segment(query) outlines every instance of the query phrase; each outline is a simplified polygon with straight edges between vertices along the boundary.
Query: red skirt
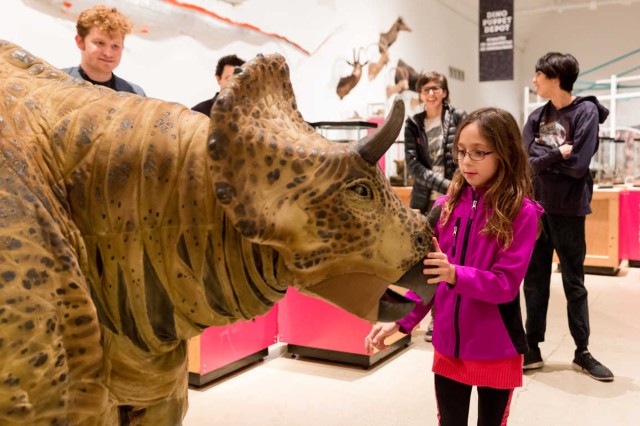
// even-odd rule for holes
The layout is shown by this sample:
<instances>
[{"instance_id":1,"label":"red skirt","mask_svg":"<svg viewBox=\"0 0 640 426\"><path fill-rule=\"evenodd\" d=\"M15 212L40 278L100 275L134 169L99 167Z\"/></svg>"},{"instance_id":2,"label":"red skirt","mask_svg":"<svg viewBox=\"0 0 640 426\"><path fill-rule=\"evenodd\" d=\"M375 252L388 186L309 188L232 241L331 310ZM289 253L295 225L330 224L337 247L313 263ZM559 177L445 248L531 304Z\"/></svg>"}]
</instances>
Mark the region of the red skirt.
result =
<instances>
[{"instance_id":1,"label":"red skirt","mask_svg":"<svg viewBox=\"0 0 640 426\"><path fill-rule=\"evenodd\" d=\"M494 360L464 360L457 358L453 358L443 355L434 349L434 355L432 371L437 374L462 383L469 385L495 388L500 389L511 389L522 386L523 368L522 370L523 359L523 355L517 355L512 357Z\"/></svg>"}]
</instances>

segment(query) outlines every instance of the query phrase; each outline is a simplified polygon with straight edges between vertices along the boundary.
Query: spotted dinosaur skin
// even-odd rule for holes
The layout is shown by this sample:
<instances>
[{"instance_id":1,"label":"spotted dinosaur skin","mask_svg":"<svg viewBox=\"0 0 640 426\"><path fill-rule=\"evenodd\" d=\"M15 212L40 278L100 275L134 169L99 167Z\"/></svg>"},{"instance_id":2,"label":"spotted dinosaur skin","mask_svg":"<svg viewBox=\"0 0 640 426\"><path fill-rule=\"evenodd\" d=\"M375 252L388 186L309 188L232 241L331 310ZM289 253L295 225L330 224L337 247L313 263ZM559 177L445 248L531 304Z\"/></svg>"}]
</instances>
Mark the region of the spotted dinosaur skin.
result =
<instances>
[{"instance_id":1,"label":"spotted dinosaur skin","mask_svg":"<svg viewBox=\"0 0 640 426\"><path fill-rule=\"evenodd\" d=\"M288 285L334 304L370 321L398 319L409 311L413 304L386 290L391 282L415 290L427 300L430 294L419 264L430 243L431 230L426 218L404 207L375 163L397 136L403 116L401 101L378 132L352 144L333 144L320 136L300 117L284 59L280 56L257 57L240 69L221 93L209 119L178 104L116 92L74 79L11 43L0 42L0 424L59 425L180 424L187 410L187 341L208 326L220 326L264 314L283 297Z\"/></svg>"}]
</instances>

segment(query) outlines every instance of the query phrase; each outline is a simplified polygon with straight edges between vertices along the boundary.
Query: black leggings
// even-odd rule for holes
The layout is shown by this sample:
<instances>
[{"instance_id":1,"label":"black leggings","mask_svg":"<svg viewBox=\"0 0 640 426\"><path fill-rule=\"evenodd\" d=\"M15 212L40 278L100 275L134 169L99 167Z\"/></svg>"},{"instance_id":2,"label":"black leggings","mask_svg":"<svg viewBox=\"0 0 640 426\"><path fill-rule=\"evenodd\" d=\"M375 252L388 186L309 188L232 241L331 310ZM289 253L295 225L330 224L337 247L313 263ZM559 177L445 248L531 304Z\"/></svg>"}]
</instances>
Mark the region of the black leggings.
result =
<instances>
[{"instance_id":1,"label":"black leggings","mask_svg":"<svg viewBox=\"0 0 640 426\"><path fill-rule=\"evenodd\" d=\"M435 388L438 412L439 426L467 426L472 386L455 381L439 375L435 374ZM499 389L487 387L477 387L478 397L478 426L506 426L513 389Z\"/></svg>"}]
</instances>

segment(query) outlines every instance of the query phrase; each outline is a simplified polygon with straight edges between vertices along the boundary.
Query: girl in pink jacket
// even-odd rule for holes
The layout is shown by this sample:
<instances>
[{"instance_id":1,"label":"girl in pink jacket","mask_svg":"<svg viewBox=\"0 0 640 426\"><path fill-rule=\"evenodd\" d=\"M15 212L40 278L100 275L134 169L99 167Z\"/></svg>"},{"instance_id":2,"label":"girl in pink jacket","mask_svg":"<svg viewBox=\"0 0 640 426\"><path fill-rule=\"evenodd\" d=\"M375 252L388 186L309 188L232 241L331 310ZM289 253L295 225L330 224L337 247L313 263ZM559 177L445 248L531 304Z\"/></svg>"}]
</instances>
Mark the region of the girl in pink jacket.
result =
<instances>
[{"instance_id":1,"label":"girl in pink jacket","mask_svg":"<svg viewBox=\"0 0 640 426\"><path fill-rule=\"evenodd\" d=\"M519 127L509 112L495 108L485 108L471 113L461 124L453 146L454 159L459 166L446 195L437 200L443 211L434 233L434 251L426 256L424 274L430 276L427 282L438 286L433 301L424 306L420 302L407 317L394 323L378 323L364 340L368 350L385 349L384 339L397 331L408 333L421 321L433 305L437 305L438 314L435 320L433 337L434 355L433 368L439 423L443 426L467 424L472 386L476 386L478 394L478 425L506 425L513 389L522 385L522 356L528 350L521 316L519 290L528 266L537 235L542 208L532 200L532 189L527 156L522 146Z\"/></svg>"}]
</instances>

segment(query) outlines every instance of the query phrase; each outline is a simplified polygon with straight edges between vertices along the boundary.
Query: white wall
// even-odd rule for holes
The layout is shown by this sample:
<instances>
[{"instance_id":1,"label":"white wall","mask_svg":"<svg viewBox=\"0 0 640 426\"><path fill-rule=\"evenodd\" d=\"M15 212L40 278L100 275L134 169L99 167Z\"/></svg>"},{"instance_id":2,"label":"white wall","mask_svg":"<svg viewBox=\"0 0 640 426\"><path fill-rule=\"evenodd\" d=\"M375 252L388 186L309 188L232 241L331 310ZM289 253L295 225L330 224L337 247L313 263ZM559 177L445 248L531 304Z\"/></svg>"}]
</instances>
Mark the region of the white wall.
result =
<instances>
[{"instance_id":1,"label":"white wall","mask_svg":"<svg viewBox=\"0 0 640 426\"><path fill-rule=\"evenodd\" d=\"M521 57L523 68L529 74L528 82L533 75L535 63L539 57L550 51L558 51L572 54L579 60L582 72L602 64L619 56L640 48L640 2L631 5L603 6L593 11L586 8L543 15L535 15L537 30L532 31L525 44L525 51ZM578 79L592 80L606 78L613 74L640 65L640 54L583 76Z\"/></svg>"},{"instance_id":2,"label":"white wall","mask_svg":"<svg viewBox=\"0 0 640 426\"><path fill-rule=\"evenodd\" d=\"M640 48L640 2L630 5L602 6L593 11L586 8L560 13L552 13L544 15L536 15L530 18L531 27L540 29L532 32L525 44L524 54L520 58L520 68L524 70L522 76L525 85L532 87L531 80L537 59L549 51L557 51L573 54L580 63L581 74L573 90L589 87L579 82L591 83L601 79L608 79L612 76L637 68L628 75L640 76L640 52L617 61L612 61ZM616 110L616 128L623 126L640 126L640 100L636 99L619 101ZM590 91L577 94L607 94L609 91ZM601 129L606 132L610 124L608 119ZM625 84L640 86L640 80ZM639 88L629 90L639 92ZM599 68L589 73L593 68Z\"/></svg>"},{"instance_id":3,"label":"white wall","mask_svg":"<svg viewBox=\"0 0 640 426\"><path fill-rule=\"evenodd\" d=\"M467 74L464 82L449 79L452 104L468 111L487 105L500 106L512 112L521 121L524 85L529 84L536 59L549 50L568 51L577 56L584 70L638 47L640 36L640 5L600 7L596 12L585 9L515 17L516 44L515 59L515 81L478 83L478 44L477 9L459 13L443 0L247 0L238 7L214 0L192 0L223 16L283 35L312 51L313 55L306 55L288 43L193 13L170 10L168 4L151 0L103 0L127 11L137 24L136 33L127 37L122 63L116 71L118 75L141 85L151 96L191 106L211 96L217 89L213 72L219 56L232 53L248 59L259 53L279 52L287 58L299 107L304 118L310 121L347 119L355 112L367 117L367 104L386 102L385 87L392 79L392 67L400 58L420 71L438 70L447 74L449 65L461 69ZM63 13L62 0L1 0L0 5L0 38L14 42L58 67L70 66L79 63L79 53L74 43L75 23L74 9ZM391 60L374 81L368 81L365 68L361 82L341 101L334 91L340 76L348 75L350 70L345 61L351 58L353 48L364 47L371 60L377 60L377 44L379 33L387 30L399 15L414 31L400 33L396 43L390 48ZM70 4L83 9L100 1L76 0ZM609 68L600 75L593 73L591 77L609 76ZM523 36L517 28L534 30ZM143 25L147 25L148 33L139 32Z\"/></svg>"},{"instance_id":4,"label":"white wall","mask_svg":"<svg viewBox=\"0 0 640 426\"><path fill-rule=\"evenodd\" d=\"M350 1L302 0L297 2L248 0L238 7L232 7L225 3L209 0L210 9L224 16L284 35L315 52L309 56L285 42L213 20L197 20L179 13L172 19L166 10L140 12L130 6L146 0L104 0L126 11L137 24L158 21L166 27L160 31L155 26L146 34L135 33L127 37L122 61L116 72L120 76L141 85L149 96L192 105L211 96L217 89L213 75L215 64L220 56L230 53L249 59L257 53L279 52L286 57L291 69L291 77L301 113L309 121L346 119L356 111L362 116L367 116L367 104L386 101L385 88L392 79L392 66L401 58L419 71L438 70L446 73L450 64L466 72L466 81L449 80L453 104L464 109L475 108L483 103L477 81L477 30L474 24L432 0L354 0ZM73 13L61 14L61 0L1 0L0 5L0 38L14 42L57 67L71 66L79 63L79 53L74 43L75 17ZM380 32L388 30L399 15L414 31L401 33L390 49L391 60L374 81L369 81L365 69L360 83L342 101L334 91L339 78L351 72L345 61L351 59L353 48L363 47L371 60L378 60L377 44ZM86 7L98 1L80 0L72 3ZM209 30L203 28L203 22L209 25Z\"/></svg>"}]
</instances>

